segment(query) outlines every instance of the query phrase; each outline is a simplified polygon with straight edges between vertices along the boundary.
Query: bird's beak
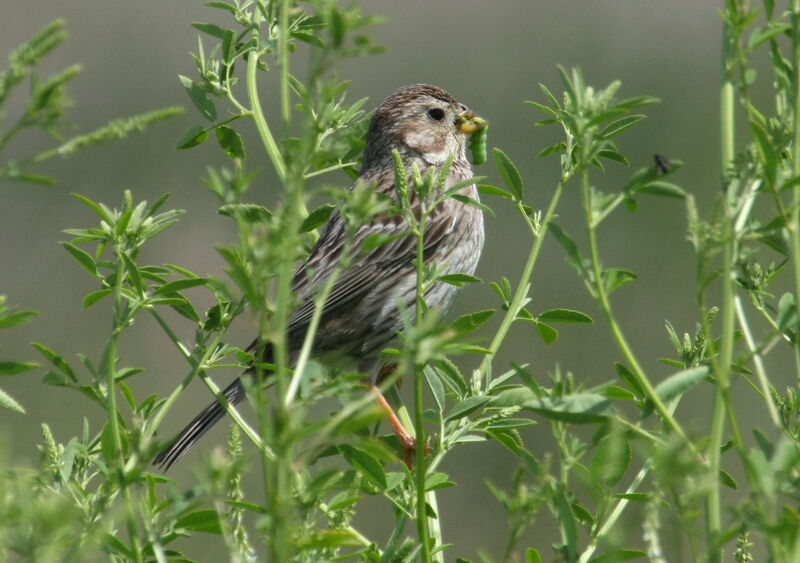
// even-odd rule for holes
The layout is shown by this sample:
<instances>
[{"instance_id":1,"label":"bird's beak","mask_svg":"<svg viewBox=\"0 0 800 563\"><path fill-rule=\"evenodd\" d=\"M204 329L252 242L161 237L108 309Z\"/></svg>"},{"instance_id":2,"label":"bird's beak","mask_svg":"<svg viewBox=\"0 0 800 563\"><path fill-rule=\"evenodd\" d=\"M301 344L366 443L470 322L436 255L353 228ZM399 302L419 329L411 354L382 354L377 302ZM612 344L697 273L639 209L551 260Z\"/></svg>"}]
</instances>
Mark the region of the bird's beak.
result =
<instances>
[{"instance_id":1,"label":"bird's beak","mask_svg":"<svg viewBox=\"0 0 800 563\"><path fill-rule=\"evenodd\" d=\"M455 126L463 133L468 135L476 132L484 128L488 125L488 122L475 114L472 111L468 110L456 115Z\"/></svg>"}]
</instances>

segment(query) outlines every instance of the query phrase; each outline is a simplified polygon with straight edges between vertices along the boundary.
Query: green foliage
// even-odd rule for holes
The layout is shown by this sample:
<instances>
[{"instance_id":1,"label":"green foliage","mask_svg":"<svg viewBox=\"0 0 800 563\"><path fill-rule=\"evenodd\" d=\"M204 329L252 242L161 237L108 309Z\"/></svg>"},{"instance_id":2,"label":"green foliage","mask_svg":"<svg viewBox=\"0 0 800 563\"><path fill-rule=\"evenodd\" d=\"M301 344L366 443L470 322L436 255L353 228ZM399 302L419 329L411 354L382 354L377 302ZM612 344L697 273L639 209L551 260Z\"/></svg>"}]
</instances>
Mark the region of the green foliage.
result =
<instances>
[{"instance_id":1,"label":"green foliage","mask_svg":"<svg viewBox=\"0 0 800 563\"><path fill-rule=\"evenodd\" d=\"M12 181L46 185L53 185L56 180L32 172L31 168L36 164L54 157L69 155L80 149L112 140L125 138L129 133L142 131L152 124L183 113L183 109L179 105L125 118L116 119L91 132L65 139L62 132L70 127L64 116L71 103L66 87L81 71L80 65L72 65L49 77L43 79L37 72L37 67L44 57L66 40L65 21L58 19L49 24L28 41L19 46L9 56L9 68L0 73L0 180L7 179ZM2 156L8 144L21 133L29 129L40 129L57 142L55 147L15 161L8 161ZM27 78L31 83L24 112L9 124L6 107L10 94Z\"/></svg>"},{"instance_id":2,"label":"green foliage","mask_svg":"<svg viewBox=\"0 0 800 563\"><path fill-rule=\"evenodd\" d=\"M452 160L424 174L395 155L396 197L380 197L365 186L324 190L330 201L309 211L308 179L338 171L355 176L363 144L366 100L347 101L347 83L334 74L338 60L379 52L363 30L380 20L328 1L210 2L230 23L198 23L197 76L178 78L199 116L175 144L185 150L214 138L231 165L207 170L206 184L239 231L236 242L220 249L226 277L201 277L175 264L143 264L141 250L177 221L181 210L162 210L166 196L149 205L126 192L117 208L75 194L96 216L95 226L65 231L74 238L60 244L94 284L82 304L107 310L111 328L99 357L63 355L40 342L33 345L47 364L43 383L78 392L104 419L61 444L44 423L39 470L8 469L0 485L0 508L10 522L0 530L0 544L10 555L31 560L190 561L195 555L177 541L201 533L217 536L233 561L264 559L279 561L467 561L460 547L447 544L436 492L458 486L443 469L455 450L493 440L517 460L509 488L486 483L507 516L507 540L499 562L664 560L676 535L689 547L675 559L750 561L758 551L774 562L798 560L797 472L800 438L800 394L795 381L781 392L766 356L800 365L798 298L800 291L800 85L800 5L778 15L768 0L761 11L742 0L728 0L722 13L725 37L723 86L723 188L717 207L705 217L685 190L670 181L681 163L660 158L603 192L605 167L630 164L615 141L645 116L632 112L657 100L646 96L618 100L619 82L600 89L586 85L579 69L560 69L563 94L542 86L543 102L526 102L564 137L538 153L558 160L559 179L545 208L535 209L512 155L493 147L498 187L473 178L444 190ZM407 312L398 348L383 351L402 366L379 385L391 397L399 374L414 383L414 407L400 410L400 419L419 444L413 463L402 463L396 438L377 433L381 416L358 373L323 374L310 358L323 307L339 272L354 258L346 249L331 280L316 295L299 358L288 358L286 339L294 266L317 240L317 230L336 212L350 236L379 213L400 216L417 244L417 307ZM643 196L658 196L667 213L678 200L686 204L689 240L697 254L697 321L692 333L682 334L667 320L665 340L676 350L660 372L638 358L616 313L637 273L602 263L598 233L624 209L635 212ZM457 192L475 182L486 199L510 207L531 235L519 280L500 276L488 281L463 273L445 273L423 261L425 221L449 197L491 213L491 207ZM257 414L252 425L228 405L234 423L226 452L214 451L199 464L196 483L177 483L150 468L150 459L163 446L161 426L186 387L198 378L219 398L211 370L223 366L255 369L246 389ZM512 328L537 335L546 346L563 337L553 325L607 328L620 361L598 369L617 378L589 387L586 376L519 362L502 367L496 359ZM120 344L140 315L151 316L186 362L186 372L169 395L137 397L130 380L142 371L122 358ZM550 233L597 308L591 315L565 305L541 311L530 295L539 253ZM47 79L34 79L22 126L57 132L67 103L64 86L77 71L72 67ZM424 296L434 283L488 286L497 305L447 321L429 309ZM12 54L9 69L0 75L0 103L64 37L63 24L56 21ZM257 173L248 170L248 157L265 154L280 181L277 205L269 209L244 199ZM172 113L168 110L120 121L60 144L61 153L123 135ZM756 106L748 91L755 78L749 62L763 52L769 56L775 92L773 111ZM392 516L391 529L380 537L366 537L354 522L366 499ZM248 308L260 327L257 341L245 351L226 342L226 330ZM712 393L710 428L688 428L678 405L688 396L705 398ZM268 122L259 105L259 73L275 71L281 116ZM566 204L583 211L583 232L575 237L553 221ZM33 181L26 167L49 156L45 154L0 169L0 177ZM25 323L34 313L8 309L0 298L0 329ZM554 452L530 442L524 429L535 424L549 427ZM751 395L753 413L735 413L728 397L736 384ZM36 363L0 360L0 376L36 369ZM313 417L315 406L334 399L342 406L329 420ZM303 79L292 72L299 42L310 58ZM261 144L245 148L240 129L252 123ZM264 496L247 498L241 484L258 480ZM459 356L479 358L470 373L452 360ZM733 118L737 98L747 122L737 132ZM538 523L547 518L559 534L543 538ZM771 427L766 432L754 426L756 408ZM259 361L267 343L275 350L268 367ZM391 240L378 235L364 244L371 250ZM0 391L0 406L25 411ZM16 133L14 125L0 136L0 150ZM200 293L214 303L204 311L195 306ZM486 138L473 138L476 165ZM488 344L478 336L487 325L495 329ZM265 368L273 374L266 392Z\"/></svg>"},{"instance_id":3,"label":"green foliage","mask_svg":"<svg viewBox=\"0 0 800 563\"><path fill-rule=\"evenodd\" d=\"M6 306L6 297L0 294L0 329L6 329L30 322L37 314L35 311L25 310L20 311ZM24 362L5 359L0 359L0 376L7 376L27 372L37 368L38 364L30 362ZM25 413L25 409L12 397L0 388L0 407L20 413Z\"/></svg>"}]
</instances>

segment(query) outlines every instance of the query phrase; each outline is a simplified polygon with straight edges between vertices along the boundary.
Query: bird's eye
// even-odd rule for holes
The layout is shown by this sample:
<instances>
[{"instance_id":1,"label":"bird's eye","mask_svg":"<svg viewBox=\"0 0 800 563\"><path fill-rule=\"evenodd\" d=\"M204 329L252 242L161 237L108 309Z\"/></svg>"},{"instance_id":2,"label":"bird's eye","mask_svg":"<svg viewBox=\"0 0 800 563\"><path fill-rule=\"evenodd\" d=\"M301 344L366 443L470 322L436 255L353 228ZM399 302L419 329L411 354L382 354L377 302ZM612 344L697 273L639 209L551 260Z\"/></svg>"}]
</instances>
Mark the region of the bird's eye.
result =
<instances>
[{"instance_id":1,"label":"bird's eye","mask_svg":"<svg viewBox=\"0 0 800 563\"><path fill-rule=\"evenodd\" d=\"M428 110L428 116L432 119L437 121L441 121L445 116L445 111L439 108L433 108Z\"/></svg>"}]
</instances>

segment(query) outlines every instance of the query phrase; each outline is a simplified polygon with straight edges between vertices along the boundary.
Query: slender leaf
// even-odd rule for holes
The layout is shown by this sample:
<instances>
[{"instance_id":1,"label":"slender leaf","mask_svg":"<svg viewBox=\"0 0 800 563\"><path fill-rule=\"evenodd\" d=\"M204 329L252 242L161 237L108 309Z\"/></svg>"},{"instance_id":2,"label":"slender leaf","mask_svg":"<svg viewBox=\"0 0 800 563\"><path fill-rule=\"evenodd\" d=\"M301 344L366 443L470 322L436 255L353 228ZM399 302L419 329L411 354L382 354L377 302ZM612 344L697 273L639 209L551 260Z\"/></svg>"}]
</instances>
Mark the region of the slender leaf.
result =
<instances>
[{"instance_id":1,"label":"slender leaf","mask_svg":"<svg viewBox=\"0 0 800 563\"><path fill-rule=\"evenodd\" d=\"M517 200L522 200L523 196L523 184L521 176L516 167L511 160L503 151L498 148L493 148L493 153L498 170L505 184L514 195Z\"/></svg>"}]
</instances>

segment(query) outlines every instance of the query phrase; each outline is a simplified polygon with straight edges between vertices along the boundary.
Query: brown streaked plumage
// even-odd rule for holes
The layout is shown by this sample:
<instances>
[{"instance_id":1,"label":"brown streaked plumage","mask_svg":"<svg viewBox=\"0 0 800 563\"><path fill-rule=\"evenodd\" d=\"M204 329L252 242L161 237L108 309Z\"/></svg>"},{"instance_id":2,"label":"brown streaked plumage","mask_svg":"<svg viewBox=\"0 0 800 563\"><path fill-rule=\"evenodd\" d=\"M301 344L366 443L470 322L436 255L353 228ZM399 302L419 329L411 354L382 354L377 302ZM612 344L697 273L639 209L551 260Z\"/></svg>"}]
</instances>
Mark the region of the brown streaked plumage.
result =
<instances>
[{"instance_id":1,"label":"brown streaked plumage","mask_svg":"<svg viewBox=\"0 0 800 563\"><path fill-rule=\"evenodd\" d=\"M314 355L324 362L326 355L344 356L355 363L361 372L375 377L381 367L380 353L395 337L402 325L398 302L413 313L416 288L416 272L413 262L416 255L416 241L408 235L406 223L399 217L381 215L358 229L351 243L355 258L339 276L325 304L314 344ZM392 150L398 149L409 172L415 162L422 172L443 164L452 153L454 159L445 187L451 186L473 175L465 153L467 135L461 131L475 131L475 123L484 123L440 87L423 84L402 87L384 100L373 113L367 136L363 165L356 183L373 186L376 191L391 195L395 189ZM424 237L426 261L434 261L444 272L474 273L484 241L483 221L480 210L448 198L438 206L427 220ZM335 212L322 230L320 238L306 261L298 270L292 282L298 305L288 319L289 352L293 356L298 352L314 309L313 299L334 270L346 238L342 218ZM171 445L156 456L154 463L168 469L209 429L226 414L222 405L215 400L191 421ZM447 311L458 288L439 282L426 292L426 303ZM401 235L390 242L363 253L356 252L366 237L374 233ZM246 396L241 380L237 379L223 391L230 404L238 404ZM398 429L396 420L391 420L404 447L413 447L413 440ZM478 200L476 187L471 185L461 189L462 195ZM267 348L265 362L272 360Z\"/></svg>"}]
</instances>

